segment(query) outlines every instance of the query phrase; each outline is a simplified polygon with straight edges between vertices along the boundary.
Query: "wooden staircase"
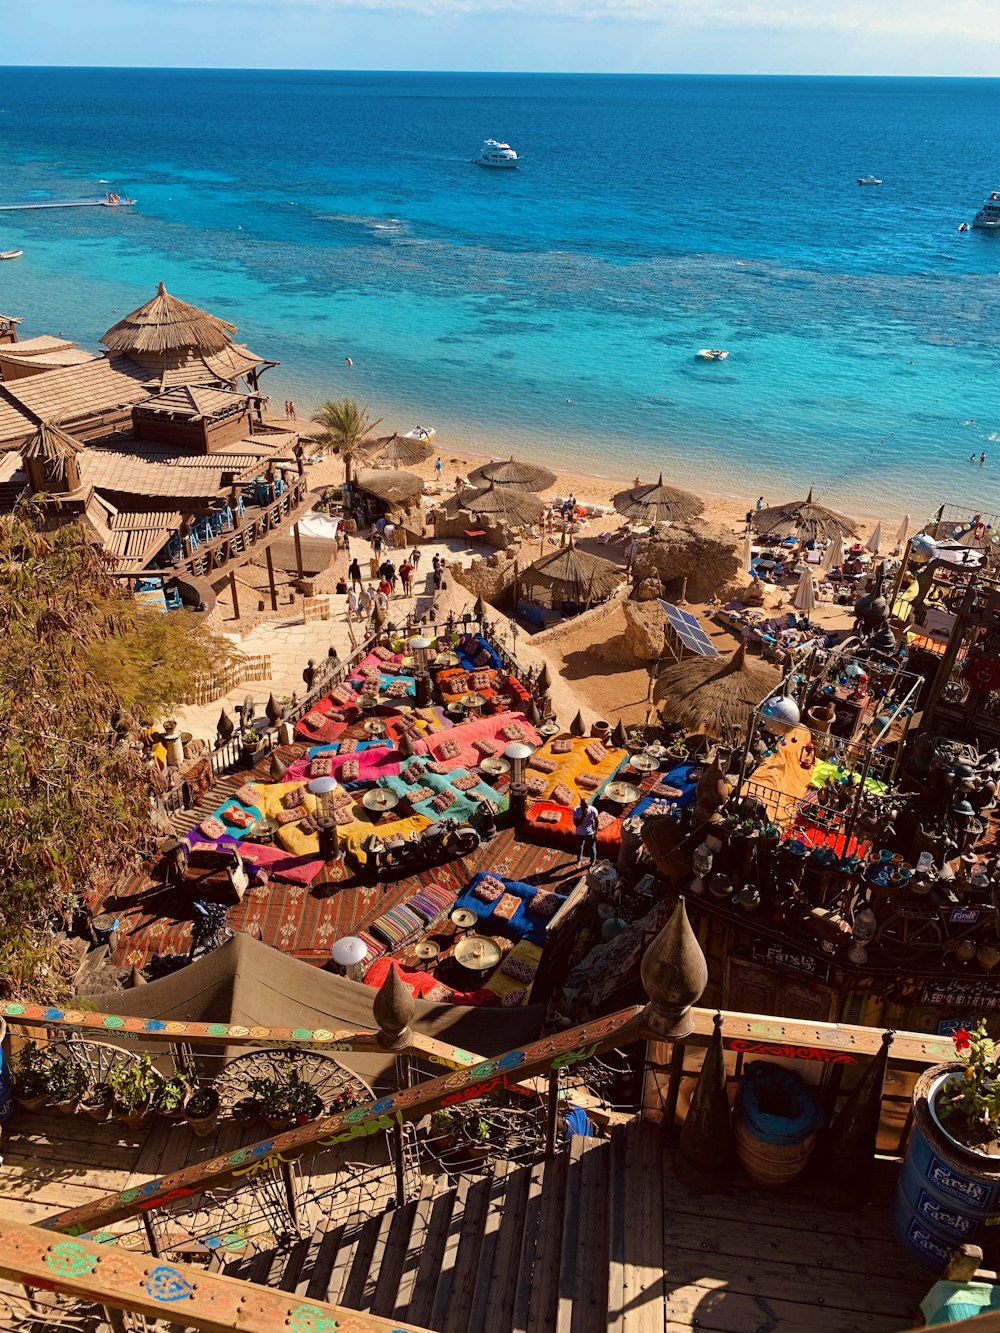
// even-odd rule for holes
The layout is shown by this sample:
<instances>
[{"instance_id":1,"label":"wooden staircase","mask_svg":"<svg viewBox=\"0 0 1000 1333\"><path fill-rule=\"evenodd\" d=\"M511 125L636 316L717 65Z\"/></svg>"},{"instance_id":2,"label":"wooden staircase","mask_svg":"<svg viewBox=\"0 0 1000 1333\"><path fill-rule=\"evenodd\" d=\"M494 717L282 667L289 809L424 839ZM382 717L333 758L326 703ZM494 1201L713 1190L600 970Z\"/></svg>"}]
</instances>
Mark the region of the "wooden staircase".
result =
<instances>
[{"instance_id":1,"label":"wooden staircase","mask_svg":"<svg viewBox=\"0 0 1000 1333\"><path fill-rule=\"evenodd\" d=\"M659 1125L634 1121L613 1128L610 1139L575 1138L552 1159L529 1164L497 1163L494 1176L427 1179L420 1198L376 1216L358 1217L283 1249L246 1254L222 1269L227 1274L392 1320L394 1325L458 1333L772 1333L894 1333L909 1326L927 1285L927 1276L905 1261L892 1237L884 1200L850 1212L823 1211L807 1178L794 1190L761 1192L736 1173L732 1186L712 1195L693 1193L678 1180Z\"/></svg>"}]
</instances>

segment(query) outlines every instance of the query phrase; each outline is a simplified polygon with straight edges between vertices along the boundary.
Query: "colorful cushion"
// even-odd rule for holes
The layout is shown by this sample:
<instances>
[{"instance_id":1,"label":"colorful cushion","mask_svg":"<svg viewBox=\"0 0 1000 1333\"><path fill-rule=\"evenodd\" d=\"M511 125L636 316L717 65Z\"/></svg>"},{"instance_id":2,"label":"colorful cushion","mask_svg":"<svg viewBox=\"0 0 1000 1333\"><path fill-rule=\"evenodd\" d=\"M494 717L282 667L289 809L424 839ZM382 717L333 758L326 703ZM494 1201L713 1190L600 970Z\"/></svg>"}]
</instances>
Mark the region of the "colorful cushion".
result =
<instances>
[{"instance_id":1,"label":"colorful cushion","mask_svg":"<svg viewBox=\"0 0 1000 1333\"><path fill-rule=\"evenodd\" d=\"M338 751L340 755L355 753L357 751L359 742L356 738L345 738L340 741Z\"/></svg>"},{"instance_id":2,"label":"colorful cushion","mask_svg":"<svg viewBox=\"0 0 1000 1333\"><path fill-rule=\"evenodd\" d=\"M486 875L472 890L472 894L484 902L497 902L506 892L503 882L493 876Z\"/></svg>"},{"instance_id":3,"label":"colorful cushion","mask_svg":"<svg viewBox=\"0 0 1000 1333\"><path fill-rule=\"evenodd\" d=\"M494 917L509 921L511 920L521 905L521 899L516 895L505 892L496 903L493 913Z\"/></svg>"},{"instance_id":4,"label":"colorful cushion","mask_svg":"<svg viewBox=\"0 0 1000 1333\"><path fill-rule=\"evenodd\" d=\"M505 959L501 966L501 971L517 980L531 983L535 974L535 969L523 959L512 956Z\"/></svg>"},{"instance_id":5,"label":"colorful cushion","mask_svg":"<svg viewBox=\"0 0 1000 1333\"><path fill-rule=\"evenodd\" d=\"M548 890L539 890L530 901L529 910L538 916L547 918L555 915L562 903L560 897Z\"/></svg>"},{"instance_id":6,"label":"colorful cushion","mask_svg":"<svg viewBox=\"0 0 1000 1333\"><path fill-rule=\"evenodd\" d=\"M523 742L527 740L527 736L522 726L518 722L513 722L501 728L500 733L503 736L509 741L514 741Z\"/></svg>"},{"instance_id":7,"label":"colorful cushion","mask_svg":"<svg viewBox=\"0 0 1000 1333\"><path fill-rule=\"evenodd\" d=\"M536 816L537 822L549 824L556 824L560 822L561 816L559 811L546 809L538 812Z\"/></svg>"},{"instance_id":8,"label":"colorful cushion","mask_svg":"<svg viewBox=\"0 0 1000 1333\"><path fill-rule=\"evenodd\" d=\"M250 783L245 783L235 792L235 797L241 804L249 806L256 806L256 801L259 794L255 786Z\"/></svg>"},{"instance_id":9,"label":"colorful cushion","mask_svg":"<svg viewBox=\"0 0 1000 1333\"><path fill-rule=\"evenodd\" d=\"M304 789L300 786L283 794L280 799L282 806L286 809L292 809L303 804L304 800Z\"/></svg>"},{"instance_id":10,"label":"colorful cushion","mask_svg":"<svg viewBox=\"0 0 1000 1333\"><path fill-rule=\"evenodd\" d=\"M439 812L443 813L456 803L458 798L453 792L445 790L439 793L432 803L433 808Z\"/></svg>"},{"instance_id":11,"label":"colorful cushion","mask_svg":"<svg viewBox=\"0 0 1000 1333\"><path fill-rule=\"evenodd\" d=\"M499 753L500 747L495 741L487 739L474 740L472 746L483 758L495 756Z\"/></svg>"},{"instance_id":12,"label":"colorful cushion","mask_svg":"<svg viewBox=\"0 0 1000 1333\"><path fill-rule=\"evenodd\" d=\"M608 757L608 751L600 740L594 740L585 747L585 752L591 762L597 765L603 762Z\"/></svg>"},{"instance_id":13,"label":"colorful cushion","mask_svg":"<svg viewBox=\"0 0 1000 1333\"><path fill-rule=\"evenodd\" d=\"M556 802L564 806L571 806L576 804L576 797L570 788L563 782L558 782L552 792L552 799Z\"/></svg>"},{"instance_id":14,"label":"colorful cushion","mask_svg":"<svg viewBox=\"0 0 1000 1333\"><path fill-rule=\"evenodd\" d=\"M335 810L353 806L354 798L351 793L339 788L332 795L330 799Z\"/></svg>"},{"instance_id":15,"label":"colorful cushion","mask_svg":"<svg viewBox=\"0 0 1000 1333\"><path fill-rule=\"evenodd\" d=\"M525 787L528 793L534 796L543 796L548 785L545 779L540 777L527 777L525 783Z\"/></svg>"},{"instance_id":16,"label":"colorful cushion","mask_svg":"<svg viewBox=\"0 0 1000 1333\"><path fill-rule=\"evenodd\" d=\"M344 781L357 781L360 776L360 766L358 760L350 759L345 761L341 769L341 776Z\"/></svg>"},{"instance_id":17,"label":"colorful cushion","mask_svg":"<svg viewBox=\"0 0 1000 1333\"><path fill-rule=\"evenodd\" d=\"M442 741L438 748L438 754L441 759L458 759L461 755L461 745L456 741L450 738Z\"/></svg>"},{"instance_id":18,"label":"colorful cushion","mask_svg":"<svg viewBox=\"0 0 1000 1333\"><path fill-rule=\"evenodd\" d=\"M554 754L567 754L572 752L573 746L571 740L565 738L553 740L551 744L551 752Z\"/></svg>"},{"instance_id":19,"label":"colorful cushion","mask_svg":"<svg viewBox=\"0 0 1000 1333\"><path fill-rule=\"evenodd\" d=\"M201 833L207 838L214 840L223 837L226 832L225 826L219 819L214 816L210 816L201 821L198 827Z\"/></svg>"},{"instance_id":20,"label":"colorful cushion","mask_svg":"<svg viewBox=\"0 0 1000 1333\"><path fill-rule=\"evenodd\" d=\"M338 826L345 826L356 822L352 807L342 806L334 809L334 817L335 821Z\"/></svg>"},{"instance_id":21,"label":"colorful cushion","mask_svg":"<svg viewBox=\"0 0 1000 1333\"><path fill-rule=\"evenodd\" d=\"M332 756L326 756L319 756L310 761L308 771L311 778L332 776L333 764Z\"/></svg>"},{"instance_id":22,"label":"colorful cushion","mask_svg":"<svg viewBox=\"0 0 1000 1333\"><path fill-rule=\"evenodd\" d=\"M555 771L557 764L552 760L539 757L535 754L530 760L528 766L544 773L549 774Z\"/></svg>"},{"instance_id":23,"label":"colorful cushion","mask_svg":"<svg viewBox=\"0 0 1000 1333\"><path fill-rule=\"evenodd\" d=\"M435 795L434 789L426 786L415 786L411 791L407 793L407 798L413 805L429 799Z\"/></svg>"},{"instance_id":24,"label":"colorful cushion","mask_svg":"<svg viewBox=\"0 0 1000 1333\"><path fill-rule=\"evenodd\" d=\"M474 774L466 774L464 776L452 779L452 785L459 791L466 792L479 785L480 779L478 775Z\"/></svg>"},{"instance_id":25,"label":"colorful cushion","mask_svg":"<svg viewBox=\"0 0 1000 1333\"><path fill-rule=\"evenodd\" d=\"M277 813L276 820L279 825L285 825L297 822L305 816L306 812L304 806L284 809Z\"/></svg>"},{"instance_id":26,"label":"colorful cushion","mask_svg":"<svg viewBox=\"0 0 1000 1333\"><path fill-rule=\"evenodd\" d=\"M423 777L426 771L425 766L417 760L413 760L406 768L401 771L400 775L405 782L412 784L419 782Z\"/></svg>"},{"instance_id":27,"label":"colorful cushion","mask_svg":"<svg viewBox=\"0 0 1000 1333\"><path fill-rule=\"evenodd\" d=\"M579 788L588 791L594 791L602 784L602 780L599 775L585 772L578 775L576 779L576 783Z\"/></svg>"},{"instance_id":28,"label":"colorful cushion","mask_svg":"<svg viewBox=\"0 0 1000 1333\"><path fill-rule=\"evenodd\" d=\"M523 1003L528 993L527 988L523 987L519 987L512 990L502 997L500 1003L502 1007L518 1007Z\"/></svg>"}]
</instances>

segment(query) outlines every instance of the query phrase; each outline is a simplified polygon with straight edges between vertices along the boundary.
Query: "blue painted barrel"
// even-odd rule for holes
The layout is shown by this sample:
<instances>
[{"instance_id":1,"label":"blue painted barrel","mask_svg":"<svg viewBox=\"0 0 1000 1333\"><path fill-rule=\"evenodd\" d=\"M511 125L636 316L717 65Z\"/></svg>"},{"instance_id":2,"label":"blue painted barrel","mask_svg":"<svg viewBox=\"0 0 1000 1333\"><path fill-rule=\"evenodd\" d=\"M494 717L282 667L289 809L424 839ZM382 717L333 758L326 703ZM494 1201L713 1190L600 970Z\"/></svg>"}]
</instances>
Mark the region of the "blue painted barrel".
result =
<instances>
[{"instance_id":1,"label":"blue painted barrel","mask_svg":"<svg viewBox=\"0 0 1000 1333\"><path fill-rule=\"evenodd\" d=\"M0 1125L6 1125L11 1119L14 1113L14 1105L12 1097L13 1079L11 1068L5 1051L0 1044ZM6 1038L6 1021L0 1018L0 1043Z\"/></svg>"},{"instance_id":2,"label":"blue painted barrel","mask_svg":"<svg viewBox=\"0 0 1000 1333\"><path fill-rule=\"evenodd\" d=\"M977 1168L974 1158L952 1143L941 1131L930 1112L928 1100L938 1086L943 1072L940 1066L923 1074L914 1091L914 1128L900 1172L890 1214L894 1235L908 1255L925 1267L939 1272L959 1246L966 1242L980 1245L986 1254L1000 1254L1000 1158L995 1171Z\"/></svg>"}]
</instances>

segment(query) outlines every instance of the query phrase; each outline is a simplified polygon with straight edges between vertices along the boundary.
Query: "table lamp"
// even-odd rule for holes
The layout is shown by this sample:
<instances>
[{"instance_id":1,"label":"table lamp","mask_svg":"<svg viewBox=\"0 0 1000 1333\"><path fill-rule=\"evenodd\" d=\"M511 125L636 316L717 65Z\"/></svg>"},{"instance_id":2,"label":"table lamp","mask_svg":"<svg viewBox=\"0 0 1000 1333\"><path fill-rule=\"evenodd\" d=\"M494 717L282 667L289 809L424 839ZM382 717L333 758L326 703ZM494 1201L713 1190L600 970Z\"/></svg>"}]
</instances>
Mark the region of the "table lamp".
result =
<instances>
[{"instance_id":1,"label":"table lamp","mask_svg":"<svg viewBox=\"0 0 1000 1333\"><path fill-rule=\"evenodd\" d=\"M335 859L339 851L339 837L332 807L332 793L341 785L332 777L318 777L306 784L306 790L318 798L319 849L322 859L327 862Z\"/></svg>"},{"instance_id":2,"label":"table lamp","mask_svg":"<svg viewBox=\"0 0 1000 1333\"><path fill-rule=\"evenodd\" d=\"M416 699L418 707L427 707L430 703L430 681L427 668L428 660L428 651L431 646L431 640L424 635L418 635L408 640L408 645L415 660L416 672Z\"/></svg>"},{"instance_id":3,"label":"table lamp","mask_svg":"<svg viewBox=\"0 0 1000 1333\"><path fill-rule=\"evenodd\" d=\"M331 948L331 959L343 969L345 975L353 975L353 968L365 960L368 955L368 948L364 941L355 936L347 936L335 941Z\"/></svg>"},{"instance_id":4,"label":"table lamp","mask_svg":"<svg viewBox=\"0 0 1000 1333\"><path fill-rule=\"evenodd\" d=\"M526 811L525 764L533 753L533 747L523 742L513 741L505 747L504 755L511 765L510 808L516 827L524 821Z\"/></svg>"}]
</instances>

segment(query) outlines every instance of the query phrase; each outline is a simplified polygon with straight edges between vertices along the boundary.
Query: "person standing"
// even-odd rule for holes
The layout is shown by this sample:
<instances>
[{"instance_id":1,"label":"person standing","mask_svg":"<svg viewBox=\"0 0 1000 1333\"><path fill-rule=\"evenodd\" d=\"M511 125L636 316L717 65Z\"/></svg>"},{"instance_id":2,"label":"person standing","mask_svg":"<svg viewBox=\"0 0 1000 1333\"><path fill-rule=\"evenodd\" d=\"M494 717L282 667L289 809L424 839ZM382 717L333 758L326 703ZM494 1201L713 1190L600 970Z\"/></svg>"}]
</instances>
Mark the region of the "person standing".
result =
<instances>
[{"instance_id":1,"label":"person standing","mask_svg":"<svg viewBox=\"0 0 1000 1333\"><path fill-rule=\"evenodd\" d=\"M384 525L383 534L387 548L391 550L394 544L394 536L396 529L395 524L390 521Z\"/></svg>"},{"instance_id":2,"label":"person standing","mask_svg":"<svg viewBox=\"0 0 1000 1333\"><path fill-rule=\"evenodd\" d=\"M577 865L582 866L585 862L593 865L596 859L597 812L590 804L587 798L582 796L580 802L573 812L573 817L576 835L577 855Z\"/></svg>"},{"instance_id":3,"label":"person standing","mask_svg":"<svg viewBox=\"0 0 1000 1333\"><path fill-rule=\"evenodd\" d=\"M414 547L411 551L409 556L409 560L415 573L418 570L421 557L421 553L418 547Z\"/></svg>"},{"instance_id":4,"label":"person standing","mask_svg":"<svg viewBox=\"0 0 1000 1333\"><path fill-rule=\"evenodd\" d=\"M309 659L306 667L303 671L302 676L307 692L312 690L317 672L314 659Z\"/></svg>"},{"instance_id":5,"label":"person standing","mask_svg":"<svg viewBox=\"0 0 1000 1333\"><path fill-rule=\"evenodd\" d=\"M376 558L380 556L383 546L383 541L381 532L377 529L372 533L371 544Z\"/></svg>"},{"instance_id":6,"label":"person standing","mask_svg":"<svg viewBox=\"0 0 1000 1333\"><path fill-rule=\"evenodd\" d=\"M440 483L443 472L443 463L442 458L438 455L435 465L435 470L438 483Z\"/></svg>"},{"instance_id":7,"label":"person standing","mask_svg":"<svg viewBox=\"0 0 1000 1333\"><path fill-rule=\"evenodd\" d=\"M362 574L360 564L356 556L350 562L348 572L352 585L362 585Z\"/></svg>"},{"instance_id":8,"label":"person standing","mask_svg":"<svg viewBox=\"0 0 1000 1333\"><path fill-rule=\"evenodd\" d=\"M413 567L409 560L405 560L401 565L399 569L399 575L402 586L402 591L405 596L409 596L411 592L411 579L413 572Z\"/></svg>"},{"instance_id":9,"label":"person standing","mask_svg":"<svg viewBox=\"0 0 1000 1333\"><path fill-rule=\"evenodd\" d=\"M350 623L356 619L360 619L360 603L357 591L352 583L352 585L347 595L347 618Z\"/></svg>"},{"instance_id":10,"label":"person standing","mask_svg":"<svg viewBox=\"0 0 1000 1333\"><path fill-rule=\"evenodd\" d=\"M384 623L388 612L388 596L382 591L381 586L375 595L374 616L376 627L380 629Z\"/></svg>"},{"instance_id":11,"label":"person standing","mask_svg":"<svg viewBox=\"0 0 1000 1333\"><path fill-rule=\"evenodd\" d=\"M754 510L748 510L745 515L745 534L749 534L752 530L754 518Z\"/></svg>"},{"instance_id":12,"label":"person standing","mask_svg":"<svg viewBox=\"0 0 1000 1333\"><path fill-rule=\"evenodd\" d=\"M757 499L755 507L757 512L760 512L764 507L764 498L765 497L761 496Z\"/></svg>"}]
</instances>

